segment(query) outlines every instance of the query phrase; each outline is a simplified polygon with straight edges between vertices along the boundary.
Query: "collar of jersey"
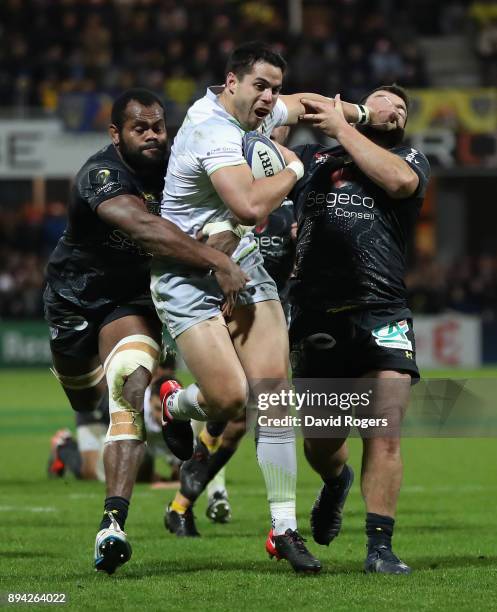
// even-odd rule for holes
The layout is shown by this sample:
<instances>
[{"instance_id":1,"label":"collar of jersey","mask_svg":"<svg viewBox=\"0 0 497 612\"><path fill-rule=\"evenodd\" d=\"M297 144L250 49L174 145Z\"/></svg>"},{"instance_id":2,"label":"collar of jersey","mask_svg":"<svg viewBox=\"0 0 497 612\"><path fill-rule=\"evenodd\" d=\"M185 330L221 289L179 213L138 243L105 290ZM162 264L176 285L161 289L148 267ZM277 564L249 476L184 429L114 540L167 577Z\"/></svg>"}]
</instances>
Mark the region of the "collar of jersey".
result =
<instances>
[{"instance_id":1,"label":"collar of jersey","mask_svg":"<svg viewBox=\"0 0 497 612\"><path fill-rule=\"evenodd\" d=\"M225 114L228 121L233 124L245 133L247 131L241 125L231 114L227 112L225 108L219 103L218 96L225 89L225 85L215 85L207 87L206 97L212 101L216 104L222 109Z\"/></svg>"}]
</instances>

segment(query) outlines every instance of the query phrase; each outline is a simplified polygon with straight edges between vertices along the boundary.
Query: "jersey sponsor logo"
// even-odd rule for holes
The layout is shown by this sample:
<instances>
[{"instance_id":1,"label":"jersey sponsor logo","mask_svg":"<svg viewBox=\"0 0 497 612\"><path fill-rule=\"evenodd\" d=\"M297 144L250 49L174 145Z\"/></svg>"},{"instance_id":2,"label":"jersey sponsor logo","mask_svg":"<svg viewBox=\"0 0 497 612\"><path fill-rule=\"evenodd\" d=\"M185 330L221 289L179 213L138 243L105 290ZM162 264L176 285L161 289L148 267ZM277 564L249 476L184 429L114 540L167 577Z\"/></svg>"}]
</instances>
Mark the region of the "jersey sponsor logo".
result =
<instances>
[{"instance_id":1,"label":"jersey sponsor logo","mask_svg":"<svg viewBox=\"0 0 497 612\"><path fill-rule=\"evenodd\" d=\"M273 247L276 248L284 246L285 242L285 237L279 236L253 236L258 243L260 248L269 248Z\"/></svg>"},{"instance_id":2,"label":"jersey sponsor logo","mask_svg":"<svg viewBox=\"0 0 497 612\"><path fill-rule=\"evenodd\" d=\"M338 207L340 208L333 208L329 211L337 217L341 217L345 218L354 219L375 220L375 215L371 212L365 212L352 210L348 210Z\"/></svg>"},{"instance_id":3,"label":"jersey sponsor logo","mask_svg":"<svg viewBox=\"0 0 497 612\"><path fill-rule=\"evenodd\" d=\"M374 198L367 196L360 196L359 194L339 193L329 192L326 196L326 204L328 208L334 207L338 204L343 205L362 206L369 209L374 208L375 202Z\"/></svg>"},{"instance_id":4,"label":"jersey sponsor logo","mask_svg":"<svg viewBox=\"0 0 497 612\"><path fill-rule=\"evenodd\" d=\"M407 358L407 352L412 352L413 350L412 343L407 336L407 332L409 331L409 326L406 320L395 322L379 326L371 331L377 345L388 348L394 348L404 350Z\"/></svg>"},{"instance_id":5,"label":"jersey sponsor logo","mask_svg":"<svg viewBox=\"0 0 497 612\"><path fill-rule=\"evenodd\" d=\"M144 257L148 257L152 255L143 249L136 243L123 231L116 229L111 233L109 235L109 240L104 243L104 246L136 254L137 256Z\"/></svg>"},{"instance_id":6,"label":"jersey sponsor logo","mask_svg":"<svg viewBox=\"0 0 497 612\"><path fill-rule=\"evenodd\" d=\"M310 191L307 196L306 203L306 207L312 207L315 205L325 205L329 208L334 208L337 204L342 206L347 205L364 207L368 209L373 209L375 205L375 199L369 196L360 196L359 194L339 193L334 192L322 193L318 193L315 191Z\"/></svg>"},{"instance_id":7,"label":"jersey sponsor logo","mask_svg":"<svg viewBox=\"0 0 497 612\"><path fill-rule=\"evenodd\" d=\"M207 156L216 155L214 154L231 153L240 153L240 148L232 147L228 147L222 146L224 147L219 147L211 150L206 153Z\"/></svg>"}]
</instances>

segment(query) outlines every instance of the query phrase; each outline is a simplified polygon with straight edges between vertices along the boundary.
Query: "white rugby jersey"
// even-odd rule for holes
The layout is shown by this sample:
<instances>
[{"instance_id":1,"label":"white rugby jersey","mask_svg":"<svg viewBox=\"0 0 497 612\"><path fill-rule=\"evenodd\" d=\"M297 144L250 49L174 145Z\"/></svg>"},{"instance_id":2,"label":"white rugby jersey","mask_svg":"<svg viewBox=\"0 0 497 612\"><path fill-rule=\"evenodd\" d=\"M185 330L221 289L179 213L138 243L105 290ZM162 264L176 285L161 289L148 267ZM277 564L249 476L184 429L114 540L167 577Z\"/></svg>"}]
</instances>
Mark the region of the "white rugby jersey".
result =
<instances>
[{"instance_id":1,"label":"white rugby jersey","mask_svg":"<svg viewBox=\"0 0 497 612\"><path fill-rule=\"evenodd\" d=\"M242 138L245 131L233 116L229 114L219 102L217 96L225 86L209 87L205 96L191 106L174 140L168 165L161 207L161 215L177 225L184 231L193 237L206 223L230 218L231 213L217 193L209 178L214 171L223 167L240 165L246 163L242 153ZM266 135L270 134L273 128L285 123L288 115L287 108L279 98L272 113L266 117L259 130Z\"/></svg>"}]
</instances>

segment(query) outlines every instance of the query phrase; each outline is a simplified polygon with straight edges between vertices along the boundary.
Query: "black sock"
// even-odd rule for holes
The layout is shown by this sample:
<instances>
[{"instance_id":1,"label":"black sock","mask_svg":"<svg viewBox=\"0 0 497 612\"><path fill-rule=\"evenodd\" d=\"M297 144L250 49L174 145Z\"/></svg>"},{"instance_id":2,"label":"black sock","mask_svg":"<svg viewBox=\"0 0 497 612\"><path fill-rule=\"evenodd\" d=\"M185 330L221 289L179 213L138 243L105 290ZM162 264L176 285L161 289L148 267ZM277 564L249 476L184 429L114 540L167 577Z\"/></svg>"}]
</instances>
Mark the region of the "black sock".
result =
<instances>
[{"instance_id":1,"label":"black sock","mask_svg":"<svg viewBox=\"0 0 497 612\"><path fill-rule=\"evenodd\" d=\"M391 517L379 515L374 513L367 513L366 518L366 534L368 538L368 551L377 546L382 545L387 546L390 550L391 546L391 540L393 535L395 520Z\"/></svg>"},{"instance_id":2,"label":"black sock","mask_svg":"<svg viewBox=\"0 0 497 612\"><path fill-rule=\"evenodd\" d=\"M124 529L125 522L127 517L129 505L129 501L123 497L115 496L105 498L104 511L104 515L100 524L100 530L110 527L111 521L107 513L111 512L121 528Z\"/></svg>"},{"instance_id":3,"label":"black sock","mask_svg":"<svg viewBox=\"0 0 497 612\"><path fill-rule=\"evenodd\" d=\"M217 438L223 433L225 428L226 428L227 422L207 421L206 425L206 429L210 436Z\"/></svg>"},{"instance_id":4,"label":"black sock","mask_svg":"<svg viewBox=\"0 0 497 612\"><path fill-rule=\"evenodd\" d=\"M65 465L77 479L81 479L81 457L76 440L71 439L57 448L57 453L59 457Z\"/></svg>"},{"instance_id":5,"label":"black sock","mask_svg":"<svg viewBox=\"0 0 497 612\"><path fill-rule=\"evenodd\" d=\"M234 454L236 449L228 448L221 445L218 450L213 454L209 457L208 464L208 473L209 481L223 468Z\"/></svg>"},{"instance_id":6,"label":"black sock","mask_svg":"<svg viewBox=\"0 0 497 612\"><path fill-rule=\"evenodd\" d=\"M324 482L328 488L333 489L339 488L341 489L346 487L349 482L350 475L349 470L347 465L345 464L341 472L338 476L331 478L324 479Z\"/></svg>"}]
</instances>

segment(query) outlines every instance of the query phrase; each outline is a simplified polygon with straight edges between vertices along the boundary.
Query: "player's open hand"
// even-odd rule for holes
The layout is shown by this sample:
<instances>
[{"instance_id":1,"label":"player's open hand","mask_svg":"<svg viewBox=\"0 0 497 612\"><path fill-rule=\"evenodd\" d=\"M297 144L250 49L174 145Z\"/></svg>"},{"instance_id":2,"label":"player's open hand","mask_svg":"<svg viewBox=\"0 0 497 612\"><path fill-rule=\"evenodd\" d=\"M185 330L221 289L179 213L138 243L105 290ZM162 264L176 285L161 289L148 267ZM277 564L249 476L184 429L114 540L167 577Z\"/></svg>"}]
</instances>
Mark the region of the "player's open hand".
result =
<instances>
[{"instance_id":1,"label":"player's open hand","mask_svg":"<svg viewBox=\"0 0 497 612\"><path fill-rule=\"evenodd\" d=\"M250 279L235 262L228 257L226 257L225 261L219 266L215 272L216 279L226 299L222 307L222 312L224 316L231 316L234 307L236 303L238 294L245 286Z\"/></svg>"},{"instance_id":2,"label":"player's open hand","mask_svg":"<svg viewBox=\"0 0 497 612\"><path fill-rule=\"evenodd\" d=\"M341 99L338 93L333 100L329 102L323 102L315 100L301 99L301 102L305 108L306 112L298 118L300 121L308 123L322 131L329 137L336 138L340 128L347 124L343 111Z\"/></svg>"},{"instance_id":3,"label":"player's open hand","mask_svg":"<svg viewBox=\"0 0 497 612\"><path fill-rule=\"evenodd\" d=\"M231 257L231 256L237 247L241 239L231 231L227 229L227 231L220 232L209 236L206 242L207 245L218 250Z\"/></svg>"}]
</instances>

